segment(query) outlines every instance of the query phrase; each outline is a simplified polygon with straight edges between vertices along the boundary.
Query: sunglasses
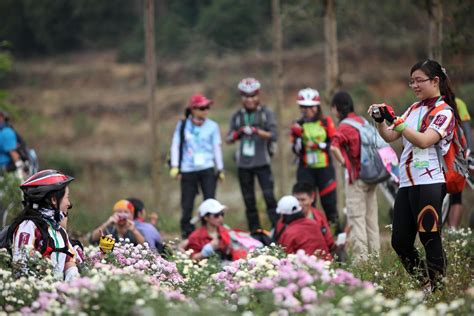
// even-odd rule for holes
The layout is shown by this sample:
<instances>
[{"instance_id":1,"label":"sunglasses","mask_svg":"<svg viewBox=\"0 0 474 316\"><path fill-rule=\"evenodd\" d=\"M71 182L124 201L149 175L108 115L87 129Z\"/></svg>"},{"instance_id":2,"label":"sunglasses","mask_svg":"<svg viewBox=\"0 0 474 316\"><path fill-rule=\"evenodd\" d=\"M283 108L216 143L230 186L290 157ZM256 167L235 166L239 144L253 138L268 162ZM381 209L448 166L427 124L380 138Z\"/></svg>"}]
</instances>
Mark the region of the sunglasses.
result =
<instances>
[{"instance_id":1,"label":"sunglasses","mask_svg":"<svg viewBox=\"0 0 474 316\"><path fill-rule=\"evenodd\" d=\"M211 214L212 217L217 218L221 216L224 217L224 212L221 211L221 212L215 214Z\"/></svg>"},{"instance_id":2,"label":"sunglasses","mask_svg":"<svg viewBox=\"0 0 474 316\"><path fill-rule=\"evenodd\" d=\"M202 111L206 111L210 109L210 107L208 106L204 106L206 107L201 107L197 108L197 110Z\"/></svg>"}]
</instances>

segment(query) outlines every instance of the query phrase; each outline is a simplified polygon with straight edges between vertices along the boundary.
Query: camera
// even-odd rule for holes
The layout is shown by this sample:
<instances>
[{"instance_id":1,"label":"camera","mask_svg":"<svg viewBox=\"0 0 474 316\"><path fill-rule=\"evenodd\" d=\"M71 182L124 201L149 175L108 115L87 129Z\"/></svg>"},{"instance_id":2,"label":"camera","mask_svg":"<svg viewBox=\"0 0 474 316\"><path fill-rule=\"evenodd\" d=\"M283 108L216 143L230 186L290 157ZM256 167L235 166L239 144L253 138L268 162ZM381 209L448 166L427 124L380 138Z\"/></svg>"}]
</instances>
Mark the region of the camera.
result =
<instances>
[{"instance_id":1,"label":"camera","mask_svg":"<svg viewBox=\"0 0 474 316\"><path fill-rule=\"evenodd\" d=\"M377 119L381 118L381 113L379 108L377 107L375 107L372 111L372 117Z\"/></svg>"}]
</instances>

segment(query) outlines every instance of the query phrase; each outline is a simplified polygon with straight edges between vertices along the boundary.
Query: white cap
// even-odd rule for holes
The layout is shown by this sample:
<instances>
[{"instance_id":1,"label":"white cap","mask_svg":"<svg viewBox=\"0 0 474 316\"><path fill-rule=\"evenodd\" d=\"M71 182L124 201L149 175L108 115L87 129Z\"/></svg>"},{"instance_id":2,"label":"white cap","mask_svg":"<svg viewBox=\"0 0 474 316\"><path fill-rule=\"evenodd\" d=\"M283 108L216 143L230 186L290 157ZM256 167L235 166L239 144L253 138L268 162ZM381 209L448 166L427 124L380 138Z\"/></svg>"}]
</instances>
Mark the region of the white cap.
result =
<instances>
[{"instance_id":1,"label":"white cap","mask_svg":"<svg viewBox=\"0 0 474 316\"><path fill-rule=\"evenodd\" d=\"M218 201L214 199L207 199L200 204L199 209L198 207L200 217L203 217L208 214L216 214L222 211L227 207Z\"/></svg>"},{"instance_id":2,"label":"white cap","mask_svg":"<svg viewBox=\"0 0 474 316\"><path fill-rule=\"evenodd\" d=\"M295 214L296 213L302 211L302 209L298 201L295 197L291 195L288 195L281 198L278 203L276 211L278 214L287 215Z\"/></svg>"},{"instance_id":3,"label":"white cap","mask_svg":"<svg viewBox=\"0 0 474 316\"><path fill-rule=\"evenodd\" d=\"M313 106L320 105L320 96L318 91L314 89L310 88L306 88L301 90L298 92L297 102L299 105L306 106Z\"/></svg>"}]
</instances>

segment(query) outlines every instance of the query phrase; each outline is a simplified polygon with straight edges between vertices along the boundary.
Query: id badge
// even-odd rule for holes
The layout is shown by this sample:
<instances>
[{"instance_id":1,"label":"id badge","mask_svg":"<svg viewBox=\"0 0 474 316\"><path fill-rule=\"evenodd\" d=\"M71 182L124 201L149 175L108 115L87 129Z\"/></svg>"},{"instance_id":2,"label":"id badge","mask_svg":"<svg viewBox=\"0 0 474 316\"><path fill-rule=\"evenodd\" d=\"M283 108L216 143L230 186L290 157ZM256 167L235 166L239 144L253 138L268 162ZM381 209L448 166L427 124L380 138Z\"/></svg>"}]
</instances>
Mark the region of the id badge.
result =
<instances>
[{"instance_id":1,"label":"id badge","mask_svg":"<svg viewBox=\"0 0 474 316\"><path fill-rule=\"evenodd\" d=\"M309 165L313 165L317 164L318 160L318 158L316 152L308 152L307 155L307 164Z\"/></svg>"},{"instance_id":2,"label":"id badge","mask_svg":"<svg viewBox=\"0 0 474 316\"><path fill-rule=\"evenodd\" d=\"M205 158L203 153L199 152L196 152L193 157L193 161L195 166L200 166L204 165L205 161Z\"/></svg>"},{"instance_id":3,"label":"id badge","mask_svg":"<svg viewBox=\"0 0 474 316\"><path fill-rule=\"evenodd\" d=\"M413 156L414 168L420 169L424 169L429 167L429 150L427 149L422 149L415 147L413 149Z\"/></svg>"},{"instance_id":4,"label":"id badge","mask_svg":"<svg viewBox=\"0 0 474 316\"><path fill-rule=\"evenodd\" d=\"M255 156L255 142L252 140L243 140L243 145L242 152L244 156L251 157Z\"/></svg>"}]
</instances>

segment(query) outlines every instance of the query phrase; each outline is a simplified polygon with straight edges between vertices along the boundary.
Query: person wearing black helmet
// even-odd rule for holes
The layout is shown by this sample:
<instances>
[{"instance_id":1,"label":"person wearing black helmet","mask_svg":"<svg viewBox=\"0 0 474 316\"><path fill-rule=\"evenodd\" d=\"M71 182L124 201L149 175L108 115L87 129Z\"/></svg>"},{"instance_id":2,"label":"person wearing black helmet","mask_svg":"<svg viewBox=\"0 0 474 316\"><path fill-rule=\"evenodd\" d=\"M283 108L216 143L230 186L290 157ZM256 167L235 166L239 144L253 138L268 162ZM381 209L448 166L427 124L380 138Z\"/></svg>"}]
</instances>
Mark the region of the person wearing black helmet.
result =
<instances>
[{"instance_id":1,"label":"person wearing black helmet","mask_svg":"<svg viewBox=\"0 0 474 316\"><path fill-rule=\"evenodd\" d=\"M77 277L79 273L75 263L75 253L65 229L61 227L60 223L67 214L68 209L73 208L69 198L69 184L74 178L63 174L55 170L43 170L33 175L20 185L24 198L23 202L24 208L21 214L15 218L9 228L8 233L9 238L12 242L13 262L21 262L31 255L30 251L24 247L30 247L39 252L43 256L51 259L53 266L53 274L68 281Z\"/></svg>"}]
</instances>

